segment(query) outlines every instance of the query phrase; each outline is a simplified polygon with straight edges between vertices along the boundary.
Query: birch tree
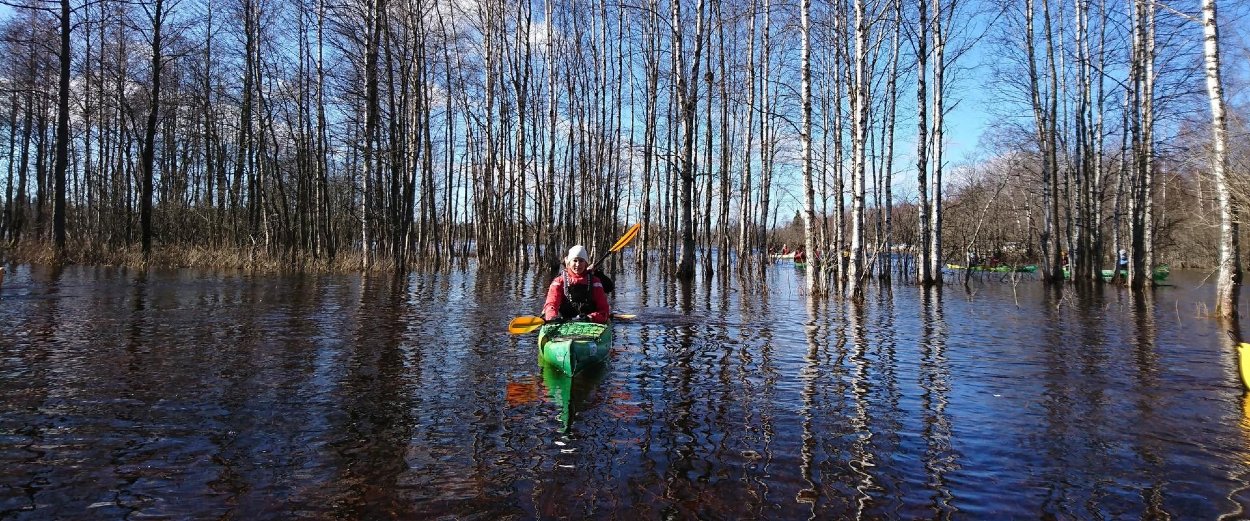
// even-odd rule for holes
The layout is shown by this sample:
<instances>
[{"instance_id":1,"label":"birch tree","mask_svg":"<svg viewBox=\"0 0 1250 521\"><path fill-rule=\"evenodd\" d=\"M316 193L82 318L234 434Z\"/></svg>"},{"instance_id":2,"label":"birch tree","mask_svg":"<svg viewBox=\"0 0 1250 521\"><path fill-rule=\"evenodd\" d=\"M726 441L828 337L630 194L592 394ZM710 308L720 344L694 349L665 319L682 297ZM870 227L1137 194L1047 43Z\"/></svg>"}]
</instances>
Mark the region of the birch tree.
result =
<instances>
[{"instance_id":1,"label":"birch tree","mask_svg":"<svg viewBox=\"0 0 1250 521\"><path fill-rule=\"evenodd\" d=\"M1202 22L1204 37L1203 48L1206 84L1212 119L1212 148L1211 167L1219 209L1219 261L1216 290L1215 315L1226 318L1237 317L1241 277L1238 212L1233 203L1228 180L1228 148L1227 127L1220 61L1220 38L1216 0L1202 0Z\"/></svg>"},{"instance_id":2,"label":"birch tree","mask_svg":"<svg viewBox=\"0 0 1250 521\"><path fill-rule=\"evenodd\" d=\"M1135 0L1132 6L1133 40L1131 63L1131 87L1132 99L1130 127L1133 139L1130 198L1130 240L1129 285L1136 290L1152 283L1150 268L1153 262L1153 203L1152 192L1154 185L1154 132L1155 40L1155 5L1153 0Z\"/></svg>"},{"instance_id":3,"label":"birch tree","mask_svg":"<svg viewBox=\"0 0 1250 521\"><path fill-rule=\"evenodd\" d=\"M852 203L851 214L850 259L847 275L847 293L854 298L862 296L862 282L865 277L864 269L865 203L867 167L866 143L868 134L868 120L870 100L867 65L868 55L868 34L869 28L864 0L854 0L854 27L853 31L854 51L851 92L852 169L850 190Z\"/></svg>"},{"instance_id":4,"label":"birch tree","mask_svg":"<svg viewBox=\"0 0 1250 521\"><path fill-rule=\"evenodd\" d=\"M676 273L679 278L689 279L694 277L694 255L695 245L693 212L696 202L694 198L694 143L698 98L698 82L704 39L704 14L705 0L698 0L693 40L694 48L691 58L693 62L687 71L685 63L683 26L685 22L681 13L680 1L671 1L672 33L672 64L675 82L674 86L680 121L680 148L677 165L680 187L680 218L681 250Z\"/></svg>"},{"instance_id":5,"label":"birch tree","mask_svg":"<svg viewBox=\"0 0 1250 521\"><path fill-rule=\"evenodd\" d=\"M752 213L752 164L751 157L754 133L754 123L756 96L755 84L756 84L755 54L756 0L751 0L748 7L746 66L746 103L742 152L742 172L739 184L739 219L738 250L740 255L748 255L753 245L751 238L754 232Z\"/></svg>"},{"instance_id":6,"label":"birch tree","mask_svg":"<svg viewBox=\"0 0 1250 521\"><path fill-rule=\"evenodd\" d=\"M805 251L812 256L817 250L814 209L815 199L812 177L812 111L811 66L810 62L811 52L811 25L810 16L811 4L810 0L801 0L800 12L802 49L801 54L801 80L802 126L800 133L801 146L802 193L804 236ZM821 269L810 269L805 281L808 294L813 296L821 293L820 275Z\"/></svg>"},{"instance_id":7,"label":"birch tree","mask_svg":"<svg viewBox=\"0 0 1250 521\"><path fill-rule=\"evenodd\" d=\"M917 121L916 154L916 170L918 197L917 205L918 219L918 232L914 247L917 252L917 281L923 286L929 286L935 283L930 259L939 252L932 252L929 190L928 181L929 149L927 108L928 108L927 84L928 70L928 42L930 30L927 5L929 0L921 0L917 11L916 38L917 79L916 98Z\"/></svg>"}]
</instances>

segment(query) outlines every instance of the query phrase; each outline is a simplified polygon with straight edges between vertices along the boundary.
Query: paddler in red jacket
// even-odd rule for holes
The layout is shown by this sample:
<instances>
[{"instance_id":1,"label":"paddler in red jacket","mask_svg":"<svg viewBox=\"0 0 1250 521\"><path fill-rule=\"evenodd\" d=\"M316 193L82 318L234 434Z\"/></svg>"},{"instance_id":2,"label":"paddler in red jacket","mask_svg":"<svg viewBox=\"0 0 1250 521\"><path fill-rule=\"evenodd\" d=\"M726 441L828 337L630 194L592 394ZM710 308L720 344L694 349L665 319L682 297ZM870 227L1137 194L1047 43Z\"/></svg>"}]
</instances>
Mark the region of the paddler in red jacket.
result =
<instances>
[{"instance_id":1,"label":"paddler in red jacket","mask_svg":"<svg viewBox=\"0 0 1250 521\"><path fill-rule=\"evenodd\" d=\"M610 316L610 309L606 293L600 279L592 274L589 269L589 256L584 246L576 245L570 249L564 261L564 267L551 283L543 309L544 319L550 321L558 319L607 323Z\"/></svg>"}]
</instances>

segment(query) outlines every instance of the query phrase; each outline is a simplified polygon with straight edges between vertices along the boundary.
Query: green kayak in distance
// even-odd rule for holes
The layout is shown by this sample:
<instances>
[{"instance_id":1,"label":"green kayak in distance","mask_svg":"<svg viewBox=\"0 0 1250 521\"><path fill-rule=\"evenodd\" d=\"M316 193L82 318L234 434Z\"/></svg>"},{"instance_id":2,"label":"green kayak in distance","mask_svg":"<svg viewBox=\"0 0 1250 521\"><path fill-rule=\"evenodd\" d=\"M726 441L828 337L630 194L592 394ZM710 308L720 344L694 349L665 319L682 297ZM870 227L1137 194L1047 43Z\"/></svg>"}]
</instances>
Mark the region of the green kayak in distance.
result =
<instances>
[{"instance_id":1,"label":"green kayak in distance","mask_svg":"<svg viewBox=\"0 0 1250 521\"><path fill-rule=\"evenodd\" d=\"M542 326L539 331L538 340L540 362L550 366L569 376L576 375L585 368L600 364L608 357L613 340L612 325L587 322L567 322L565 323L549 323Z\"/></svg>"},{"instance_id":2,"label":"green kayak in distance","mask_svg":"<svg viewBox=\"0 0 1250 521\"><path fill-rule=\"evenodd\" d=\"M1170 274L1170 266L1166 265L1161 265L1153 270L1152 277L1155 282L1161 282L1166 280ZM1102 279L1106 282L1110 282L1112 278L1116 275L1115 271L1108 269L1103 269L1100 273ZM1128 275L1128 270L1119 269L1119 274L1122 279L1127 279Z\"/></svg>"}]
</instances>

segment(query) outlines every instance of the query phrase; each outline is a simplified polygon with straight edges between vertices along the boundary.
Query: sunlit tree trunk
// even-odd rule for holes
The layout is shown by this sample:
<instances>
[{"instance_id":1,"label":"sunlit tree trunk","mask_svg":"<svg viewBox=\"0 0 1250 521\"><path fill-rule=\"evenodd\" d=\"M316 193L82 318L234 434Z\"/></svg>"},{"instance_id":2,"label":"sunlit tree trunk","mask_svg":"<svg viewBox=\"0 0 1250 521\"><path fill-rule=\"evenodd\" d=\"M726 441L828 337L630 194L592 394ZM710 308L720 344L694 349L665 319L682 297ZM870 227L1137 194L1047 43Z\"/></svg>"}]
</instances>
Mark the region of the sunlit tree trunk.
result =
<instances>
[{"instance_id":1,"label":"sunlit tree trunk","mask_svg":"<svg viewBox=\"0 0 1250 521\"><path fill-rule=\"evenodd\" d=\"M743 262L750 256L753 245L750 239L753 235L752 203L752 162L751 157L754 133L754 122L756 98L755 81L756 83L755 55L756 0L751 0L748 15L746 63L746 74L745 81L747 90L742 153L742 173L739 185L739 225L738 248L740 258ZM762 252L765 256L769 252Z\"/></svg>"},{"instance_id":2,"label":"sunlit tree trunk","mask_svg":"<svg viewBox=\"0 0 1250 521\"><path fill-rule=\"evenodd\" d=\"M775 132L772 121L775 116L772 114L773 98L771 62L772 44L772 0L764 0L763 9L764 19L761 35L761 57L759 67L758 83L755 88L758 96L760 120L759 127L759 149L760 161L759 184L759 197L756 209L757 214L755 246L765 251L771 246L768 241L768 233L776 220L770 218L772 178L776 143L774 138ZM765 255L758 264L761 271L766 267L769 260Z\"/></svg>"},{"instance_id":3,"label":"sunlit tree trunk","mask_svg":"<svg viewBox=\"0 0 1250 521\"><path fill-rule=\"evenodd\" d=\"M545 168L539 183L540 196L538 202L540 209L538 226L543 230L542 235L546 240L544 260L552 264L558 263L558 248L556 244L557 228L558 224L555 218L555 187L556 165L555 161L558 95L555 50L553 12L553 0L544 0L545 35L544 56L546 73L547 105Z\"/></svg>"},{"instance_id":4,"label":"sunlit tree trunk","mask_svg":"<svg viewBox=\"0 0 1250 521\"><path fill-rule=\"evenodd\" d=\"M933 0L933 26L932 31L933 49L932 72L933 70L931 129L930 139L932 144L930 152L932 168L930 208L928 213L930 220L929 272L934 284L942 284L943 251L942 242L943 198L942 191L943 177L945 72L947 65L945 55L947 33L950 29L944 19L943 0ZM949 8L952 13L955 7L953 2Z\"/></svg>"},{"instance_id":5,"label":"sunlit tree trunk","mask_svg":"<svg viewBox=\"0 0 1250 521\"><path fill-rule=\"evenodd\" d=\"M644 65L646 81L644 108L644 134L642 160L642 219L643 226L640 232L639 247L636 251L636 264L640 267L645 281L647 273L646 253L652 246L652 226L653 213L651 192L654 179L658 173L655 167L658 124L658 91L660 51L659 40L659 32L660 24L658 0L650 0L645 35Z\"/></svg>"},{"instance_id":6,"label":"sunlit tree trunk","mask_svg":"<svg viewBox=\"0 0 1250 521\"><path fill-rule=\"evenodd\" d=\"M919 4L916 36L917 54L917 109L916 172L918 187L918 235L913 245L918 257L916 262L918 282L923 286L929 286L934 284L930 257L936 253L931 251L931 225L929 213L928 170L929 159L927 146L929 142L927 109L928 43L930 28L928 17L927 2L941 0L924 0Z\"/></svg>"},{"instance_id":7,"label":"sunlit tree trunk","mask_svg":"<svg viewBox=\"0 0 1250 521\"><path fill-rule=\"evenodd\" d=\"M719 242L718 268L722 274L728 269L730 262L730 216L729 209L732 187L730 173L732 154L730 146L730 101L728 89L729 77L728 73L725 31L726 21L723 15L723 1L714 0L717 20L719 52L718 56L720 80L719 84L720 102L720 159Z\"/></svg>"},{"instance_id":8,"label":"sunlit tree trunk","mask_svg":"<svg viewBox=\"0 0 1250 521\"><path fill-rule=\"evenodd\" d=\"M703 240L704 277L708 278L713 275L712 256L712 250L714 245L712 241L712 204L715 178L717 173L713 159L713 115L715 111L713 106L715 85L715 76L712 72L711 55L711 49L709 49L708 70L705 75L707 88L704 121L704 164L703 202L702 223L699 227ZM711 37L709 32L708 41Z\"/></svg>"},{"instance_id":9,"label":"sunlit tree trunk","mask_svg":"<svg viewBox=\"0 0 1250 521\"><path fill-rule=\"evenodd\" d=\"M1129 285L1136 290L1152 283L1150 270L1153 256L1152 232L1153 224L1152 212L1153 168L1154 82L1154 0L1135 0L1133 7L1133 18L1132 89L1134 96L1132 125L1134 139L1130 218L1130 240Z\"/></svg>"},{"instance_id":10,"label":"sunlit tree trunk","mask_svg":"<svg viewBox=\"0 0 1250 521\"><path fill-rule=\"evenodd\" d=\"M897 107L897 88L899 69L899 59L901 43L902 11L902 0L893 0L893 29L890 60L888 67L886 91L886 111L883 126L884 155L883 159L882 176L883 204L881 208L883 224L883 237L878 244L884 248L880 253L880 279L887 281L891 279L893 246L895 242L893 234L893 174L892 170L895 138L895 126Z\"/></svg>"},{"instance_id":11,"label":"sunlit tree trunk","mask_svg":"<svg viewBox=\"0 0 1250 521\"><path fill-rule=\"evenodd\" d=\"M1095 89L1091 97L1094 115L1093 127L1090 132L1093 162L1091 171L1093 191L1091 195L1093 208L1090 213L1093 238L1093 245L1089 259L1089 277L1100 277L1100 270L1107 248L1107 236L1103 225L1106 185L1104 174L1105 167L1108 163L1105 153L1105 107L1106 91L1105 87L1106 77L1102 74L1096 74ZM1107 62L1107 44L1106 40L1108 20L1105 2L1099 2L1097 67L1099 71L1105 69Z\"/></svg>"},{"instance_id":12,"label":"sunlit tree trunk","mask_svg":"<svg viewBox=\"0 0 1250 521\"><path fill-rule=\"evenodd\" d=\"M691 279L694 275L694 257L695 243L693 218L694 198L694 143L698 95L697 90L704 35L704 0L698 0L695 24L693 62L689 70L686 69L683 42L684 35L681 29L683 22L679 2L672 2L671 7L673 38L673 48L672 55L677 107L679 111L681 147L677 164L680 187L680 216L681 250L676 273L680 279Z\"/></svg>"},{"instance_id":13,"label":"sunlit tree trunk","mask_svg":"<svg viewBox=\"0 0 1250 521\"><path fill-rule=\"evenodd\" d=\"M1058 150L1059 146L1058 123L1060 116L1058 109L1059 90L1058 81L1061 74L1056 64L1056 55L1055 34L1052 28L1052 15L1050 9L1050 0L1042 0L1044 31L1046 38L1046 51L1049 85L1046 101L1046 125L1043 137L1046 143L1044 148L1046 156L1045 163L1050 167L1047 172L1048 182L1046 191L1050 196L1045 219L1049 224L1049 234L1053 239L1053 243L1044 243L1043 252L1047 259L1044 263L1048 268L1050 281L1061 283L1064 279L1061 260L1064 237L1061 233L1060 218L1059 166Z\"/></svg>"},{"instance_id":14,"label":"sunlit tree trunk","mask_svg":"<svg viewBox=\"0 0 1250 521\"><path fill-rule=\"evenodd\" d=\"M1141 217L1141 234L1140 265L1130 282L1139 281L1135 286L1153 285L1152 270L1154 266L1154 180L1154 146L1155 106L1154 102L1156 77L1155 66L1155 49L1156 45L1155 30L1155 0L1144 0L1145 19L1144 66L1142 78L1144 82L1142 92L1142 139L1141 172L1142 186L1140 191L1142 204Z\"/></svg>"},{"instance_id":15,"label":"sunlit tree trunk","mask_svg":"<svg viewBox=\"0 0 1250 521\"><path fill-rule=\"evenodd\" d=\"M868 132L868 110L870 99L867 65L868 43L867 39L868 25L864 4L865 0L854 0L854 27L853 31L854 45L853 72L850 105L852 112L852 169L850 190L852 203L851 216L850 258L847 273L847 293L853 298L862 297L862 281L864 274L865 203L867 167L866 141Z\"/></svg>"},{"instance_id":16,"label":"sunlit tree trunk","mask_svg":"<svg viewBox=\"0 0 1250 521\"><path fill-rule=\"evenodd\" d=\"M1071 279L1075 281L1088 282L1093 280L1095 266L1093 262L1098 234L1098 222L1095 190L1097 173L1093 153L1095 143L1092 98L1093 92L1092 69L1092 58L1089 42L1089 4L1084 0L1074 0L1075 29L1075 43L1077 55L1077 94L1075 120L1074 174L1077 192L1074 198L1078 202L1074 214L1075 247L1069 250L1068 265Z\"/></svg>"},{"instance_id":17,"label":"sunlit tree trunk","mask_svg":"<svg viewBox=\"0 0 1250 521\"><path fill-rule=\"evenodd\" d=\"M1053 103L1044 103L1043 99L1052 100L1055 95L1053 90L1043 94L1034 37L1035 4L1033 0L1027 0L1025 10L1026 22L1025 39L1032 110L1034 114L1034 124L1035 136L1041 161L1043 221L1040 239L1044 270L1043 276L1046 281L1054 283L1063 282L1062 268L1057 264L1058 251L1054 245L1057 213L1057 195L1054 188L1056 181L1056 168L1053 162L1054 155L1051 149L1054 143L1053 135L1054 123ZM1053 65L1052 48L1048 45L1047 57ZM1045 4L1048 0L1042 0L1044 17L1048 17L1048 9ZM1045 19L1044 24L1049 42L1049 20ZM1052 66L1050 70L1052 80L1054 71Z\"/></svg>"},{"instance_id":18,"label":"sunlit tree trunk","mask_svg":"<svg viewBox=\"0 0 1250 521\"><path fill-rule=\"evenodd\" d=\"M833 159L832 167L834 202L831 218L834 222L833 243L827 259L833 263L833 283L829 285L840 293L846 289L846 265L848 246L846 230L846 174L847 170L845 158L846 147L845 137L847 125L843 112L843 99L849 99L853 78L850 64L849 47L853 39L849 29L849 9L838 9L833 15L833 30L830 39L835 47L831 52L833 63L831 73L831 82L834 86L830 131L832 135Z\"/></svg>"},{"instance_id":19,"label":"sunlit tree trunk","mask_svg":"<svg viewBox=\"0 0 1250 521\"><path fill-rule=\"evenodd\" d=\"M1222 317L1237 317L1241 274L1238 213L1232 199L1228 179L1227 128L1221 70L1219 33L1216 1L1212 0L1202 0L1202 21L1204 36L1204 58L1206 82L1212 117L1212 154L1211 165L1220 216L1219 264L1216 289L1216 300L1215 315Z\"/></svg>"},{"instance_id":20,"label":"sunlit tree trunk","mask_svg":"<svg viewBox=\"0 0 1250 521\"><path fill-rule=\"evenodd\" d=\"M801 38L802 42L801 61L801 88L802 120L800 134L801 143L802 211L804 230L804 251L813 258L817 247L814 209L815 199L812 177L812 135L811 67L810 63L811 47L810 15L811 0L801 0ZM820 293L819 275L821 270L814 268L807 270L806 285L808 294L813 296Z\"/></svg>"},{"instance_id":21,"label":"sunlit tree trunk","mask_svg":"<svg viewBox=\"0 0 1250 521\"><path fill-rule=\"evenodd\" d=\"M516 15L519 28L516 32L512 75L513 89L516 105L516 123L514 151L515 163L519 167L510 176L516 185L516 201L514 210L516 231L512 236L514 260L521 266L528 264L530 253L528 248L523 248L527 206L525 192L529 189L528 184L521 182L527 179L529 160L527 155L529 126L529 94L531 78L531 66L532 56L530 40L532 13L528 2L520 3L516 4ZM424 54L424 50L417 50L418 59Z\"/></svg>"}]
</instances>

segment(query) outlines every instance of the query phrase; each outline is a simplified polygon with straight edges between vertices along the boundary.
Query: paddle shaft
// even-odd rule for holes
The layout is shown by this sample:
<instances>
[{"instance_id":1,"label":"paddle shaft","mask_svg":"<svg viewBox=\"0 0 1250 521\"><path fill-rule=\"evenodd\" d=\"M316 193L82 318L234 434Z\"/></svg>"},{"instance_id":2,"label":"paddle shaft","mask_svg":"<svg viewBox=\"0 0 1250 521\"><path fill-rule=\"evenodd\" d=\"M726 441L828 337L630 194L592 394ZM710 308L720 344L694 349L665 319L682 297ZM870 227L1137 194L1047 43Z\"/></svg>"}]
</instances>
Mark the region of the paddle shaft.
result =
<instances>
[{"instance_id":1,"label":"paddle shaft","mask_svg":"<svg viewBox=\"0 0 1250 521\"><path fill-rule=\"evenodd\" d=\"M612 246L608 251L589 265L589 269L593 270L599 267L601 263L605 261L610 255L621 250L631 242L638 234L641 227L640 222L630 227Z\"/></svg>"}]
</instances>

